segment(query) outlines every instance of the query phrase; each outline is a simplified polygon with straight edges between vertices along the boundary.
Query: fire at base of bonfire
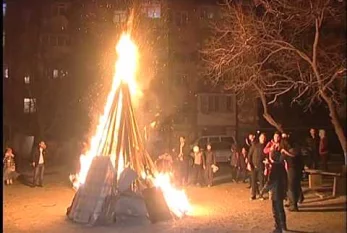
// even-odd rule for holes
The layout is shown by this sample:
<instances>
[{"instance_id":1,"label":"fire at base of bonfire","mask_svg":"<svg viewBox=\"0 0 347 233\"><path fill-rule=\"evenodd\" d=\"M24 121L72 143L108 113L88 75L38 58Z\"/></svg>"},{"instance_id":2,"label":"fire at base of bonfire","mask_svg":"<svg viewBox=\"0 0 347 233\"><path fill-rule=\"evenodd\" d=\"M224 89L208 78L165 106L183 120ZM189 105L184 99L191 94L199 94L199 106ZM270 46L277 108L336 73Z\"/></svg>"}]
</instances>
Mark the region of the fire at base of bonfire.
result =
<instances>
[{"instance_id":1,"label":"fire at base of bonfire","mask_svg":"<svg viewBox=\"0 0 347 233\"><path fill-rule=\"evenodd\" d=\"M104 113L101 117L94 136L91 140L90 148L86 153L80 156L80 170L78 174L70 175L70 180L73 184L74 189L77 190L85 184L89 171L95 157L104 156L109 157L115 170L115 181L116 187L118 179L125 168L131 168L141 178L147 180L145 182L161 189L166 203L171 212L176 216L180 218L190 211L190 205L187 197L184 191L176 189L172 184L169 174L157 174L155 177L146 175L147 169L151 169L153 174L155 174L155 166L143 145L132 107L130 94L137 92L137 86L135 80L138 56L137 47L131 38L130 33L123 33L116 47L118 56L113 83L105 106Z\"/></svg>"}]
</instances>

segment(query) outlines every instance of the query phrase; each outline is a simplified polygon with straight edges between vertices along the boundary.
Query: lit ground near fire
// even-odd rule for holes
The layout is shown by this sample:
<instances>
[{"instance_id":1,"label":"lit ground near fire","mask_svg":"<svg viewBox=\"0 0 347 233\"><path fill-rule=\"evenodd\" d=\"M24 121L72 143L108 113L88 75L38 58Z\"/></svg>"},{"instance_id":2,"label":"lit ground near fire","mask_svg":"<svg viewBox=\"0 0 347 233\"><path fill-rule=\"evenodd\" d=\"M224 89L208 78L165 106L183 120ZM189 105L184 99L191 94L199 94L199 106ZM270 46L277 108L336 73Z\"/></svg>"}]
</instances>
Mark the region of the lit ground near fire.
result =
<instances>
[{"instance_id":1,"label":"lit ground near fire","mask_svg":"<svg viewBox=\"0 0 347 233\"><path fill-rule=\"evenodd\" d=\"M122 232L126 233L135 232L248 232L271 232L273 224L270 201L249 201L249 191L244 184L225 183L209 188L202 188L194 187L188 188L187 192L194 209L192 215L180 220L153 224L125 226L114 225L105 227L85 227L73 223L66 219L65 213L72 200L74 192L66 180L61 181L61 175L57 174L46 175L46 186L42 188L32 188L18 183L9 187L4 187L4 232L8 233L35 232L63 233L94 232L100 233L107 232ZM316 232L337 233L346 232L346 221L345 196L334 199L328 198L321 200L314 195L308 193L299 213L287 213L288 228L293 232Z\"/></svg>"}]
</instances>

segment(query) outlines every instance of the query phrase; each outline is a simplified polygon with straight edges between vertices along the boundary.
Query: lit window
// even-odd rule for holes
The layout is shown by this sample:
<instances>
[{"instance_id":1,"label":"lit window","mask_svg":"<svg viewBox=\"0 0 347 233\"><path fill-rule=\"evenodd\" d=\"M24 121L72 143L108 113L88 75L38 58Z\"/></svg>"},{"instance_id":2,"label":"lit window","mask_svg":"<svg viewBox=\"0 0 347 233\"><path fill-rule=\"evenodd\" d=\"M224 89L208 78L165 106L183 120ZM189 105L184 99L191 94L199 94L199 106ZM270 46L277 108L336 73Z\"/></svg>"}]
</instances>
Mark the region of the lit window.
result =
<instances>
[{"instance_id":1,"label":"lit window","mask_svg":"<svg viewBox=\"0 0 347 233\"><path fill-rule=\"evenodd\" d=\"M4 70L4 78L9 78L9 71L7 66Z\"/></svg>"},{"instance_id":2,"label":"lit window","mask_svg":"<svg viewBox=\"0 0 347 233\"><path fill-rule=\"evenodd\" d=\"M24 113L32 113L36 112L36 99L34 98L24 98Z\"/></svg>"},{"instance_id":3,"label":"lit window","mask_svg":"<svg viewBox=\"0 0 347 233\"><path fill-rule=\"evenodd\" d=\"M126 20L126 13L123 11L116 11L114 12L113 21L115 24L120 23L124 23Z\"/></svg>"},{"instance_id":4,"label":"lit window","mask_svg":"<svg viewBox=\"0 0 347 233\"><path fill-rule=\"evenodd\" d=\"M53 78L58 78L59 76L59 70L55 69L53 71Z\"/></svg>"},{"instance_id":5,"label":"lit window","mask_svg":"<svg viewBox=\"0 0 347 233\"><path fill-rule=\"evenodd\" d=\"M30 84L30 76L28 75L24 77L24 83L26 84Z\"/></svg>"},{"instance_id":6,"label":"lit window","mask_svg":"<svg viewBox=\"0 0 347 233\"><path fill-rule=\"evenodd\" d=\"M152 5L147 5L143 7L143 10L142 10L145 15L149 18L160 18L161 16L161 8L160 4L150 4Z\"/></svg>"},{"instance_id":7,"label":"lit window","mask_svg":"<svg viewBox=\"0 0 347 233\"><path fill-rule=\"evenodd\" d=\"M5 17L6 13L6 7L7 7L5 2L4 4L3 2L3 17Z\"/></svg>"}]
</instances>

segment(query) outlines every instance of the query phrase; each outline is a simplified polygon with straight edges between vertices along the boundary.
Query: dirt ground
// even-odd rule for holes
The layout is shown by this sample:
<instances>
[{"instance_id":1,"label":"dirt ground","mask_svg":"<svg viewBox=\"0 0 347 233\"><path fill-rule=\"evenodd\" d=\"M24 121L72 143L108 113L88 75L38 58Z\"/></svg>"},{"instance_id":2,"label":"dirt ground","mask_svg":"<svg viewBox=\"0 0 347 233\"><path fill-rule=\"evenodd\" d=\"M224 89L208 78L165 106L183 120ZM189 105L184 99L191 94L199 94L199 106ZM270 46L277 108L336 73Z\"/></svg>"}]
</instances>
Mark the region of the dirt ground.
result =
<instances>
[{"instance_id":1,"label":"dirt ground","mask_svg":"<svg viewBox=\"0 0 347 233\"><path fill-rule=\"evenodd\" d=\"M45 188L31 188L17 182L12 186L4 186L4 200L3 204L4 222L4 233L28 233L33 232L38 233L42 232L49 233L71 233L88 232L93 233L120 232L124 233L139 232L207 232L252 232L256 233L269 232L273 229L273 221L271 213L271 205L269 201L249 201L249 191L246 184L224 183L209 188L199 187L190 187L186 190L193 208L192 212L183 219L151 224L140 224L126 225L116 224L111 226L95 227L86 227L73 223L66 218L66 209L71 203L74 193L68 180L68 175L52 174L45 177ZM300 212L287 212L287 224L290 232L306 232L339 233L346 232L346 197L320 199L312 193L306 193L304 202L300 208Z\"/></svg>"}]
</instances>

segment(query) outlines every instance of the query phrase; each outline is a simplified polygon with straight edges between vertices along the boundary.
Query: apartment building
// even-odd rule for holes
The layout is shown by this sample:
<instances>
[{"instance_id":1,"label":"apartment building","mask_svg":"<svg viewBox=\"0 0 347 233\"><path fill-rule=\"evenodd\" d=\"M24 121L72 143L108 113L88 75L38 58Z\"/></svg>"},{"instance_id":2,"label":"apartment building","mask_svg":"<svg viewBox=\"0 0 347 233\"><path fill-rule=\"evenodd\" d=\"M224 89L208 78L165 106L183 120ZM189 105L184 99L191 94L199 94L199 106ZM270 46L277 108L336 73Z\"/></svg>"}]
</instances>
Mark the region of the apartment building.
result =
<instances>
[{"instance_id":1,"label":"apartment building","mask_svg":"<svg viewBox=\"0 0 347 233\"><path fill-rule=\"evenodd\" d=\"M135 26L134 35L141 49L141 60L139 81L146 93L142 100L142 125L147 125L159 114L161 121L167 121L170 126L167 127L166 141L171 145L180 134L192 139L199 135L211 133L236 134L236 128L240 126L244 117L238 120L237 115L246 107L238 108L234 94L213 91L209 88L201 88L202 76L200 68L201 62L199 52L204 42L210 33L209 24L215 20L219 19L220 6L213 1L184 0L138 0L134 4L138 21ZM7 24L11 24L11 30L7 32L5 42L8 47L5 51L6 60L4 77L8 82L5 100L11 119L20 123L16 130L24 130L31 132L37 125L37 108L36 103L39 97L33 95L30 86L38 76L57 84L73 78L74 60L69 59L75 55L75 49L79 42L71 28L76 29L76 17L71 19L71 12L78 10L71 0L50 0L39 6L33 6L26 2L11 2L7 7ZM124 27L129 11L129 6L123 0L88 0L83 3L83 12L91 12L80 19L82 23L97 15L101 15L107 18L101 18L92 25L96 32L108 31L111 37L120 32ZM111 20L112 26L102 23ZM255 115L254 112L245 115ZM251 128L255 123L249 123Z\"/></svg>"}]
</instances>

